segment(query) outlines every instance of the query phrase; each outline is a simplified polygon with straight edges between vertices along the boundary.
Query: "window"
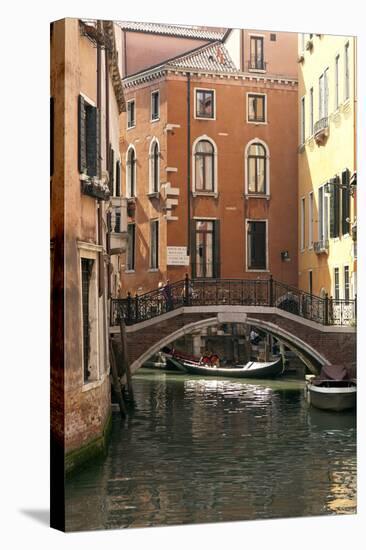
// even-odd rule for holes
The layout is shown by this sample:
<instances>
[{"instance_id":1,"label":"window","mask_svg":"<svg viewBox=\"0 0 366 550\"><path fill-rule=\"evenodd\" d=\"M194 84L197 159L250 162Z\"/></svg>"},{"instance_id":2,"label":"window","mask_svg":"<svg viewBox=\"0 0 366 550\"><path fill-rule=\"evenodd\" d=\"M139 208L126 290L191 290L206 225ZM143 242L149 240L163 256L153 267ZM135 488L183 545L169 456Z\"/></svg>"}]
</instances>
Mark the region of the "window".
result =
<instances>
[{"instance_id":1,"label":"window","mask_svg":"<svg viewBox=\"0 0 366 550\"><path fill-rule=\"evenodd\" d=\"M151 143L150 148L150 193L158 193L160 189L160 156L159 145L158 141L154 138Z\"/></svg>"},{"instance_id":2,"label":"window","mask_svg":"<svg viewBox=\"0 0 366 550\"><path fill-rule=\"evenodd\" d=\"M343 235L349 234L350 218L350 195L349 191L350 171L347 169L342 172L342 186L345 186L347 188L342 188L342 223L341 230Z\"/></svg>"},{"instance_id":3,"label":"window","mask_svg":"<svg viewBox=\"0 0 366 550\"><path fill-rule=\"evenodd\" d=\"M159 265L159 224L158 220L150 221L150 269L158 269Z\"/></svg>"},{"instance_id":4,"label":"window","mask_svg":"<svg viewBox=\"0 0 366 550\"><path fill-rule=\"evenodd\" d=\"M159 91L153 91L151 95L151 120L158 120L160 116L160 96Z\"/></svg>"},{"instance_id":5,"label":"window","mask_svg":"<svg viewBox=\"0 0 366 550\"><path fill-rule=\"evenodd\" d=\"M326 69L323 73L319 78L319 120L323 118L328 116L328 100L329 92L328 81L328 77L329 69Z\"/></svg>"},{"instance_id":6,"label":"window","mask_svg":"<svg viewBox=\"0 0 366 550\"><path fill-rule=\"evenodd\" d=\"M131 100L127 102L127 127L130 128L134 127L136 123L135 118L135 100Z\"/></svg>"},{"instance_id":7,"label":"window","mask_svg":"<svg viewBox=\"0 0 366 550\"><path fill-rule=\"evenodd\" d=\"M301 144L304 144L305 142L305 97L302 97L301 100L301 130L300 128L301 133L300 138Z\"/></svg>"},{"instance_id":8,"label":"window","mask_svg":"<svg viewBox=\"0 0 366 550\"><path fill-rule=\"evenodd\" d=\"M303 197L301 198L300 211L300 249L304 251L305 245L305 198Z\"/></svg>"},{"instance_id":9,"label":"window","mask_svg":"<svg viewBox=\"0 0 366 550\"><path fill-rule=\"evenodd\" d=\"M200 140L196 145L194 154L195 158L195 191L201 191L212 192L215 190L214 185L215 170L214 153L214 147L208 140Z\"/></svg>"},{"instance_id":10,"label":"window","mask_svg":"<svg viewBox=\"0 0 366 550\"><path fill-rule=\"evenodd\" d=\"M337 267L335 268L334 269L334 296L335 300L339 300L340 299L340 295L339 276L339 268Z\"/></svg>"},{"instance_id":11,"label":"window","mask_svg":"<svg viewBox=\"0 0 366 550\"><path fill-rule=\"evenodd\" d=\"M309 293L312 297L313 291L313 271L311 270L309 270Z\"/></svg>"},{"instance_id":12,"label":"window","mask_svg":"<svg viewBox=\"0 0 366 550\"><path fill-rule=\"evenodd\" d=\"M338 54L335 59L335 108L337 109L339 106L339 61L340 57Z\"/></svg>"},{"instance_id":13,"label":"window","mask_svg":"<svg viewBox=\"0 0 366 550\"><path fill-rule=\"evenodd\" d=\"M98 109L87 102L82 95L79 95L78 102L78 167L80 173L84 173L91 177L98 176L99 172L99 113Z\"/></svg>"},{"instance_id":14,"label":"window","mask_svg":"<svg viewBox=\"0 0 366 550\"><path fill-rule=\"evenodd\" d=\"M249 270L264 270L267 268L266 255L266 221L247 221L247 264Z\"/></svg>"},{"instance_id":15,"label":"window","mask_svg":"<svg viewBox=\"0 0 366 550\"><path fill-rule=\"evenodd\" d=\"M128 237L127 258L126 267L128 271L134 271L135 269L135 224L128 224L128 228L127 229L128 233Z\"/></svg>"},{"instance_id":16,"label":"window","mask_svg":"<svg viewBox=\"0 0 366 550\"><path fill-rule=\"evenodd\" d=\"M310 90L310 101L309 116L310 114L309 123L309 131L311 137L314 133L314 91L312 87Z\"/></svg>"},{"instance_id":17,"label":"window","mask_svg":"<svg viewBox=\"0 0 366 550\"><path fill-rule=\"evenodd\" d=\"M121 231L121 212L118 210L116 210L115 213L115 220L114 232L116 233L120 233Z\"/></svg>"},{"instance_id":18,"label":"window","mask_svg":"<svg viewBox=\"0 0 366 550\"><path fill-rule=\"evenodd\" d=\"M83 340L83 372L84 382L88 381L92 374L91 370L90 361L92 343L91 334L91 310L93 310L92 303L92 291L91 287L94 264L94 260L87 258L81 258L81 268L82 300L82 318Z\"/></svg>"},{"instance_id":19,"label":"window","mask_svg":"<svg viewBox=\"0 0 366 550\"><path fill-rule=\"evenodd\" d=\"M345 70L345 99L346 101L349 97L350 93L349 70L349 42L347 42L345 46L345 66L344 64Z\"/></svg>"},{"instance_id":20,"label":"window","mask_svg":"<svg viewBox=\"0 0 366 550\"><path fill-rule=\"evenodd\" d=\"M350 283L349 270L349 266L344 266L344 299L347 301L351 300L350 299Z\"/></svg>"},{"instance_id":21,"label":"window","mask_svg":"<svg viewBox=\"0 0 366 550\"><path fill-rule=\"evenodd\" d=\"M217 277L219 272L219 260L218 256L219 248L218 244L219 236L219 220L195 220L194 247L194 264L192 267L194 276L197 277L204 278Z\"/></svg>"},{"instance_id":22,"label":"window","mask_svg":"<svg viewBox=\"0 0 366 550\"><path fill-rule=\"evenodd\" d=\"M259 70L265 70L264 55L264 49L263 45L264 41L263 37L259 37L251 36L250 41L250 55L249 68Z\"/></svg>"},{"instance_id":23,"label":"window","mask_svg":"<svg viewBox=\"0 0 366 550\"><path fill-rule=\"evenodd\" d=\"M215 119L214 102L214 90L202 90L196 90L196 100L195 104L196 110L196 117L200 118Z\"/></svg>"},{"instance_id":24,"label":"window","mask_svg":"<svg viewBox=\"0 0 366 550\"><path fill-rule=\"evenodd\" d=\"M249 146L247 157L247 169L248 191L249 194L266 194L267 190L267 156L265 147L261 143L255 142Z\"/></svg>"},{"instance_id":25,"label":"window","mask_svg":"<svg viewBox=\"0 0 366 550\"><path fill-rule=\"evenodd\" d=\"M127 173L127 197L134 197L136 193L136 154L134 148L130 147L127 154L127 167L126 165Z\"/></svg>"},{"instance_id":26,"label":"window","mask_svg":"<svg viewBox=\"0 0 366 550\"><path fill-rule=\"evenodd\" d=\"M270 36L270 41L276 41L276 35L275 33L271 33Z\"/></svg>"},{"instance_id":27,"label":"window","mask_svg":"<svg viewBox=\"0 0 366 550\"><path fill-rule=\"evenodd\" d=\"M314 197L313 192L310 192L309 195L309 248L313 247L314 238L313 234L314 216Z\"/></svg>"},{"instance_id":28,"label":"window","mask_svg":"<svg viewBox=\"0 0 366 550\"><path fill-rule=\"evenodd\" d=\"M329 197L324 191L324 185L318 189L318 235L319 241L324 243L328 240L329 236Z\"/></svg>"},{"instance_id":29,"label":"window","mask_svg":"<svg viewBox=\"0 0 366 550\"><path fill-rule=\"evenodd\" d=\"M266 122L266 114L265 110L266 106L265 107L266 96L262 94L248 94L248 122Z\"/></svg>"}]
</instances>

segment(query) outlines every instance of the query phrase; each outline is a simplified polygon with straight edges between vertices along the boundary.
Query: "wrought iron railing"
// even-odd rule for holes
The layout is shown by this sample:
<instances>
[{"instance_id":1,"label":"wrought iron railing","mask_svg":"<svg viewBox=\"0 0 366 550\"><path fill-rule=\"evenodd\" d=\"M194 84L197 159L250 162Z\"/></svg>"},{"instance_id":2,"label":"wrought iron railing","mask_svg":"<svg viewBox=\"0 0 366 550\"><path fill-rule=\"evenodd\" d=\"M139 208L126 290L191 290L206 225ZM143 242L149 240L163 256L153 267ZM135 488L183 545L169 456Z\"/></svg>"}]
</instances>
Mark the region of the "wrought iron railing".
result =
<instances>
[{"instance_id":1,"label":"wrought iron railing","mask_svg":"<svg viewBox=\"0 0 366 550\"><path fill-rule=\"evenodd\" d=\"M275 307L308 320L324 325L350 326L356 323L356 300L335 300L327 296L321 297L310 294L289 285L276 281L271 277L267 279L250 280L232 279L191 279L187 278L143 294L132 296L129 292L126 298L120 299L112 299L111 304L111 325L116 325L122 316L128 326L157 317L163 314L181 307L220 305L231 305Z\"/></svg>"},{"instance_id":2,"label":"wrought iron railing","mask_svg":"<svg viewBox=\"0 0 366 550\"><path fill-rule=\"evenodd\" d=\"M326 116L317 121L314 125L314 133L315 135L325 130L329 127L329 120L328 116Z\"/></svg>"},{"instance_id":3,"label":"wrought iron railing","mask_svg":"<svg viewBox=\"0 0 366 550\"><path fill-rule=\"evenodd\" d=\"M324 254L322 253L328 254L329 248L329 240L325 239L322 239L322 240L314 242L313 244L314 252L317 254Z\"/></svg>"},{"instance_id":4,"label":"wrought iron railing","mask_svg":"<svg viewBox=\"0 0 366 550\"><path fill-rule=\"evenodd\" d=\"M266 62L260 57L256 57L254 56L249 59L248 64L248 69L251 70L258 70L265 71L267 66L267 62Z\"/></svg>"}]
</instances>

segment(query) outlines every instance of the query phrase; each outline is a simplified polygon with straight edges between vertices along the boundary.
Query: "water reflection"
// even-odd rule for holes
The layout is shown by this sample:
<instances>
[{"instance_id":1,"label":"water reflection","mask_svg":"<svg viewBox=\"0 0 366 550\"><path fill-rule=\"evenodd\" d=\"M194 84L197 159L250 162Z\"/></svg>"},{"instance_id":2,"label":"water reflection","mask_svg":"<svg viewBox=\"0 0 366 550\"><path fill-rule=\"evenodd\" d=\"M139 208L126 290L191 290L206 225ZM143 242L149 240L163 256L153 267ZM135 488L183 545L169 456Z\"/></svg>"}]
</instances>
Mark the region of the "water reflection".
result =
<instances>
[{"instance_id":1,"label":"water reflection","mask_svg":"<svg viewBox=\"0 0 366 550\"><path fill-rule=\"evenodd\" d=\"M134 377L138 409L123 424L115 414L111 444L106 460L89 467L69 481L66 488L66 518L68 530L150 526L328 514L354 513L356 485L356 435L354 415L340 413L333 415L310 409L304 399L303 384L296 381L264 381L226 380L142 371Z\"/></svg>"}]
</instances>

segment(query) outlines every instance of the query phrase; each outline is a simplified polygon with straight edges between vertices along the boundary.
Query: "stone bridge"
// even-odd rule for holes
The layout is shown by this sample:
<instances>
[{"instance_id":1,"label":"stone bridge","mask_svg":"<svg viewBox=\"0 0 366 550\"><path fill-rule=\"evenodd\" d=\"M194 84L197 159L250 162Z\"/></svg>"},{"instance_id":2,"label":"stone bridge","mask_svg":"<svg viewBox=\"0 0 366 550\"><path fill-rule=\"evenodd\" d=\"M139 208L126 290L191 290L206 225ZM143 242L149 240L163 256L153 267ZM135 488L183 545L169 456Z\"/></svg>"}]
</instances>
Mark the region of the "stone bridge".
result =
<instances>
[{"instance_id":1,"label":"stone bridge","mask_svg":"<svg viewBox=\"0 0 366 550\"><path fill-rule=\"evenodd\" d=\"M141 367L143 363L164 346L187 334L197 331L198 329L223 323L247 323L271 334L299 355L314 373L323 365L336 364L342 363L350 369L354 367L356 360L356 328L351 326L324 325L302 317L284 310L278 307L261 306L229 305L190 306L188 307L178 307L152 318L130 325L126 327L129 359L132 373ZM109 330L119 339L119 326L112 326Z\"/></svg>"}]
</instances>

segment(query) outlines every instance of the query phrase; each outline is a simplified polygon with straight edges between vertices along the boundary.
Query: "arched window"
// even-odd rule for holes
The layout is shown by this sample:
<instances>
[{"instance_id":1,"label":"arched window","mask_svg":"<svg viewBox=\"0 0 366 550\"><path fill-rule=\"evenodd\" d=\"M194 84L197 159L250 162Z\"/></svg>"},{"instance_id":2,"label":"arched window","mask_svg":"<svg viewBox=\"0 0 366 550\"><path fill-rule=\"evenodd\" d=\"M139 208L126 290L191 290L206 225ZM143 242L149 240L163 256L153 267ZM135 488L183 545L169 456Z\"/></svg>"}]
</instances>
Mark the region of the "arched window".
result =
<instances>
[{"instance_id":1,"label":"arched window","mask_svg":"<svg viewBox=\"0 0 366 550\"><path fill-rule=\"evenodd\" d=\"M154 139L151 144L150 149L150 193L158 193L160 189L160 156L159 145L158 140Z\"/></svg>"},{"instance_id":2,"label":"arched window","mask_svg":"<svg viewBox=\"0 0 366 550\"><path fill-rule=\"evenodd\" d=\"M249 146L247 154L247 188L249 194L267 194L267 153L264 145L258 142L254 142Z\"/></svg>"},{"instance_id":3,"label":"arched window","mask_svg":"<svg viewBox=\"0 0 366 550\"><path fill-rule=\"evenodd\" d=\"M127 195L130 197L134 197L136 194L136 155L134 147L130 147L127 154Z\"/></svg>"},{"instance_id":4,"label":"arched window","mask_svg":"<svg viewBox=\"0 0 366 550\"><path fill-rule=\"evenodd\" d=\"M207 191L212 192L215 190L214 185L215 174L214 173L215 168L214 157L214 147L208 140L200 140L195 147L195 191Z\"/></svg>"}]
</instances>

